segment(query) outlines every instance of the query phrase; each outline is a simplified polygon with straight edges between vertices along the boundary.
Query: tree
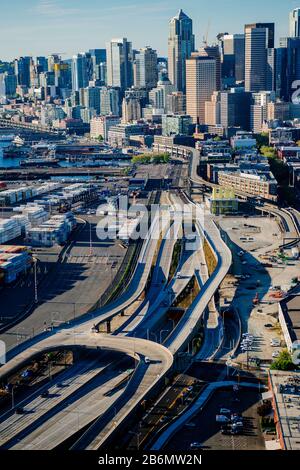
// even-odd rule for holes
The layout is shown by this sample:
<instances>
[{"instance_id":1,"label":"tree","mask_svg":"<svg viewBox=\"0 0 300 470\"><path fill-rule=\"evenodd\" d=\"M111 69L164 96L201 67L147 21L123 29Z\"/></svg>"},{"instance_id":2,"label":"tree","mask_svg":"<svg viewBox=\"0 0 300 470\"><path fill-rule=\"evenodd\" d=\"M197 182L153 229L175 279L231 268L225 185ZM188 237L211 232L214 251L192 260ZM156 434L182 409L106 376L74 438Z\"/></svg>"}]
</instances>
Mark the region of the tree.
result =
<instances>
[{"instance_id":1,"label":"tree","mask_svg":"<svg viewBox=\"0 0 300 470\"><path fill-rule=\"evenodd\" d=\"M275 360L271 366L271 370L275 370L286 371L294 370L296 367L292 360L291 354L287 350L283 350L277 360Z\"/></svg>"},{"instance_id":2,"label":"tree","mask_svg":"<svg viewBox=\"0 0 300 470\"><path fill-rule=\"evenodd\" d=\"M273 147L268 146L264 145L260 148L260 153L266 157L271 158L275 158L276 156L276 149Z\"/></svg>"},{"instance_id":3,"label":"tree","mask_svg":"<svg viewBox=\"0 0 300 470\"><path fill-rule=\"evenodd\" d=\"M134 156L132 159L132 163L137 164L148 164L152 163L159 164L164 164L169 162L170 158L170 157L169 153L159 153L157 154L153 153L149 153L147 154L143 154Z\"/></svg>"},{"instance_id":4,"label":"tree","mask_svg":"<svg viewBox=\"0 0 300 470\"><path fill-rule=\"evenodd\" d=\"M257 141L257 146L259 149L263 146L268 146L269 144L269 134L266 132L264 132L255 136Z\"/></svg>"}]
</instances>

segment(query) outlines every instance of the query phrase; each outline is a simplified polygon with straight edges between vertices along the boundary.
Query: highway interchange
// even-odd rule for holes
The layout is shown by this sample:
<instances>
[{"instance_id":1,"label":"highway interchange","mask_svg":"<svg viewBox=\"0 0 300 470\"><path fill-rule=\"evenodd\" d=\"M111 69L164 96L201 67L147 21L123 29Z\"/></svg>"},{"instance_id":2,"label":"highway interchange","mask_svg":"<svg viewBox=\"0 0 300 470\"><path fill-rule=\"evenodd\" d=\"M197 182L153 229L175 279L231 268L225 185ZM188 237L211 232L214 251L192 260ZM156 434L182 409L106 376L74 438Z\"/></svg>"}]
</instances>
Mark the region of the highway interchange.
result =
<instances>
[{"instance_id":1,"label":"highway interchange","mask_svg":"<svg viewBox=\"0 0 300 470\"><path fill-rule=\"evenodd\" d=\"M123 426L142 401L161 390L174 365L177 355L186 349L195 336L207 312L208 307L212 305L212 329L218 338L222 332L213 299L232 264L231 252L222 238L220 232L211 215L206 208L195 203L185 192L171 192L167 195L171 209L165 207L154 219L141 249L135 270L127 288L117 299L105 306L93 311L89 317L75 320L69 325L58 326L54 331L46 331L39 336L21 344L9 352L9 361L0 368L0 380L4 380L38 355L52 350L99 350L99 359L92 362L80 361L62 375L55 378L47 386L49 397L42 399L40 394L28 398L24 406L26 414L19 416L12 410L0 416L0 446L4 448L21 449L55 449L78 432L70 447L74 449L98 449L105 445L119 426ZM166 314L174 302L185 289L193 277L198 281L199 292L178 323L168 331L163 341L158 341ZM182 238L181 209L184 204L198 210L201 216L195 220L191 218L190 223L194 222L196 231L192 250L188 240L183 238L181 255L175 275L169 280L173 250L178 239ZM128 320L122 324L111 334L98 333L96 328L120 316L141 297L144 292L145 297ZM298 213L284 212L273 207L265 206L260 208L273 213L282 219L291 240L297 237ZM115 367L109 354L125 357L135 362L131 372ZM216 268L209 277L203 247L204 238L209 246L216 260ZM200 185L204 182L197 175L198 151L194 151L190 171L191 185ZM205 359L210 357L214 351L207 346L207 351L198 353ZM125 378L125 386L117 387ZM117 386L115 393L106 394Z\"/></svg>"}]
</instances>

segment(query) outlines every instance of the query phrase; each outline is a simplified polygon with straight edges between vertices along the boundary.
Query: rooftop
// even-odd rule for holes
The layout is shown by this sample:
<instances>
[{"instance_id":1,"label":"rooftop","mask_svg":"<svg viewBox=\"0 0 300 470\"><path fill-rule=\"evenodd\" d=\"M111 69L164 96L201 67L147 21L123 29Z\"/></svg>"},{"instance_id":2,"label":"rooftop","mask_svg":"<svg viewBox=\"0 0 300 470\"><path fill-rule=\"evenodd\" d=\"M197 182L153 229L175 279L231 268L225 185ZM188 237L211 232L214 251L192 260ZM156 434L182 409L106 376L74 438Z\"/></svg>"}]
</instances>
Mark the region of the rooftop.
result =
<instances>
[{"instance_id":1,"label":"rooftop","mask_svg":"<svg viewBox=\"0 0 300 470\"><path fill-rule=\"evenodd\" d=\"M292 295L286 299L282 300L280 304L290 336L292 341L300 340L300 293Z\"/></svg>"},{"instance_id":2,"label":"rooftop","mask_svg":"<svg viewBox=\"0 0 300 470\"><path fill-rule=\"evenodd\" d=\"M290 372L274 371L270 370L270 381L272 388L277 413L286 450L300 450L300 417L299 413L300 403L300 372Z\"/></svg>"}]
</instances>

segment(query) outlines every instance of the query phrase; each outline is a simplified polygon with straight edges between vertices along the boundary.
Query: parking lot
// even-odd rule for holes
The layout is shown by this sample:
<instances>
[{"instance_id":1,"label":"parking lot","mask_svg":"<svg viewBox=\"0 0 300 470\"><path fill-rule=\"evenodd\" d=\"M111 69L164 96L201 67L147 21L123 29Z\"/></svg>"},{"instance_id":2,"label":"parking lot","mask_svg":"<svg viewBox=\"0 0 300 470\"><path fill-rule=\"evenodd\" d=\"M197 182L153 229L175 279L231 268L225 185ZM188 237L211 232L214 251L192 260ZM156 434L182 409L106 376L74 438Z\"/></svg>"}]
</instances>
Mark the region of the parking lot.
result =
<instances>
[{"instance_id":1,"label":"parking lot","mask_svg":"<svg viewBox=\"0 0 300 470\"><path fill-rule=\"evenodd\" d=\"M197 415L183 428L175 434L164 450L168 452L185 451L191 449L191 444L198 443L201 449L208 450L264 450L265 448L263 435L260 429L259 418L256 411L260 396L257 392L253 391L241 390L238 394L240 402L233 402L233 391L217 391L201 412ZM216 415L218 415L223 407L227 408L243 417L243 428L238 435L226 434L222 434L221 430L222 424L216 422Z\"/></svg>"},{"instance_id":2,"label":"parking lot","mask_svg":"<svg viewBox=\"0 0 300 470\"><path fill-rule=\"evenodd\" d=\"M283 241L283 235L275 220L256 217L238 218L227 217L219 219L220 226L225 232L224 237L233 252L233 273L238 283L229 302L238 310L241 319L243 332L249 332L254 338L252 349L248 354L239 349L238 362L245 362L250 358L256 357L264 361L272 361L274 353L278 353L285 346L282 333L278 321L278 303L281 298L276 298L276 292L289 290L292 285L292 280L299 275L300 269L299 261L288 259L284 264L277 256L279 246ZM280 346L276 348L270 345L273 338L280 341ZM270 256L274 261L270 262Z\"/></svg>"}]
</instances>

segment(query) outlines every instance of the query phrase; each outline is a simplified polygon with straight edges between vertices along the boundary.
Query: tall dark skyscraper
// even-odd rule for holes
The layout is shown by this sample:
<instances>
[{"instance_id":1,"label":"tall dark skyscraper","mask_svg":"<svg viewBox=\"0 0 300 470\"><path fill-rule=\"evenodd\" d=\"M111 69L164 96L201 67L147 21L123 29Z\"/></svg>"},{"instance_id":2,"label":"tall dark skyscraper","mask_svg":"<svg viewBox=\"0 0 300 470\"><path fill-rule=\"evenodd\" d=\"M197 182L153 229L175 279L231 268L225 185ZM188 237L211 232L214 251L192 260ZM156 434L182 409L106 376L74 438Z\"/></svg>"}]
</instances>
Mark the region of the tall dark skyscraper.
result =
<instances>
[{"instance_id":1,"label":"tall dark skyscraper","mask_svg":"<svg viewBox=\"0 0 300 470\"><path fill-rule=\"evenodd\" d=\"M88 51L91 56L93 67L93 79L96 80L102 80L103 78L103 74L101 69L106 63L106 49L92 49Z\"/></svg>"},{"instance_id":2,"label":"tall dark skyscraper","mask_svg":"<svg viewBox=\"0 0 300 470\"><path fill-rule=\"evenodd\" d=\"M236 82L243 82L245 79L245 34L234 34L232 35L226 34L221 37L222 66L222 77L225 82L228 81L229 84L233 84Z\"/></svg>"},{"instance_id":3,"label":"tall dark skyscraper","mask_svg":"<svg viewBox=\"0 0 300 470\"><path fill-rule=\"evenodd\" d=\"M26 86L29 87L30 85L30 75L31 57L19 57L21 58L15 60L15 74L17 77L17 84L22 86Z\"/></svg>"},{"instance_id":4,"label":"tall dark skyscraper","mask_svg":"<svg viewBox=\"0 0 300 470\"><path fill-rule=\"evenodd\" d=\"M195 38L193 32L193 22L181 9L177 16L176 16L170 20L169 29L168 52L168 62L169 78L177 90L185 92L186 88L186 60L191 57L192 52L195 50Z\"/></svg>"},{"instance_id":5,"label":"tall dark skyscraper","mask_svg":"<svg viewBox=\"0 0 300 470\"><path fill-rule=\"evenodd\" d=\"M290 101L295 90L293 87L293 82L300 79L300 37L298 38L281 38L279 47L277 51L276 68L277 66L276 81L276 90L279 97L286 101Z\"/></svg>"}]
</instances>

